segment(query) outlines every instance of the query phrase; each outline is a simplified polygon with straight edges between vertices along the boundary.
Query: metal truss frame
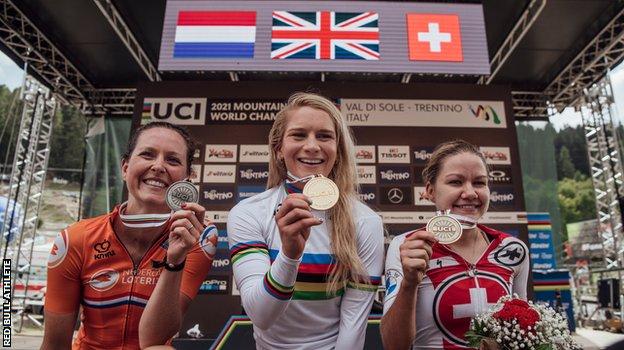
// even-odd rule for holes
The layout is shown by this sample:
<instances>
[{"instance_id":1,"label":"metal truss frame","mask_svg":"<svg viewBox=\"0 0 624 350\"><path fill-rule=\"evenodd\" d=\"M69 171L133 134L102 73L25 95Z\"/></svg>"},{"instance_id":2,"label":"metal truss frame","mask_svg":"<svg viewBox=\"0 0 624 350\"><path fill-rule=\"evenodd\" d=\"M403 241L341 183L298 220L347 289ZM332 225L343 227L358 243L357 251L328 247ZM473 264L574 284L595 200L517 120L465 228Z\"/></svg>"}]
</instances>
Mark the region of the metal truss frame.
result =
<instances>
[{"instance_id":1,"label":"metal truss frame","mask_svg":"<svg viewBox=\"0 0 624 350\"><path fill-rule=\"evenodd\" d=\"M541 120L548 121L548 117L550 116L546 97L542 92L526 91L512 91L512 103L515 119L522 120Z\"/></svg>"},{"instance_id":2,"label":"metal truss frame","mask_svg":"<svg viewBox=\"0 0 624 350\"><path fill-rule=\"evenodd\" d=\"M623 176L618 140L611 112L614 101L610 82L608 76L591 87L584 90L582 98L583 102L581 110L593 185L595 190L596 208L600 225L599 232L602 239L605 265L606 269L615 269L624 267L624 236L620 201L624 196Z\"/></svg>"},{"instance_id":3,"label":"metal truss frame","mask_svg":"<svg viewBox=\"0 0 624 350\"><path fill-rule=\"evenodd\" d=\"M559 74L543 92L560 113L567 106L578 104L582 98L584 90L590 88L592 84L605 76L610 68L624 58L624 9L622 9L602 30Z\"/></svg>"},{"instance_id":4,"label":"metal truss frame","mask_svg":"<svg viewBox=\"0 0 624 350\"><path fill-rule=\"evenodd\" d=\"M148 57L141 45L131 31L121 15L113 4L111 0L93 0L103 15L108 21L131 54L150 81L161 81L161 77L158 71Z\"/></svg>"},{"instance_id":5,"label":"metal truss frame","mask_svg":"<svg viewBox=\"0 0 624 350\"><path fill-rule=\"evenodd\" d=\"M27 77L22 95L23 104L22 115L9 186L8 204L4 214L4 223L0 240L0 247L4 258L11 258L11 290L15 291L15 286L20 285L24 287L24 296L15 294L11 301L11 310L15 310L13 324L17 332L21 332L22 327L25 316L29 316L27 312L27 305L33 252L37 230L39 212L48 164L53 125L57 102L51 95L49 90L33 78Z\"/></svg>"},{"instance_id":6,"label":"metal truss frame","mask_svg":"<svg viewBox=\"0 0 624 350\"><path fill-rule=\"evenodd\" d=\"M545 7L547 0L532 0L522 14L504 41L500 46L490 63L491 73L489 76L481 76L477 83L480 84L490 84L503 65L507 60L513 51L525 35L530 29L533 24Z\"/></svg>"}]
</instances>

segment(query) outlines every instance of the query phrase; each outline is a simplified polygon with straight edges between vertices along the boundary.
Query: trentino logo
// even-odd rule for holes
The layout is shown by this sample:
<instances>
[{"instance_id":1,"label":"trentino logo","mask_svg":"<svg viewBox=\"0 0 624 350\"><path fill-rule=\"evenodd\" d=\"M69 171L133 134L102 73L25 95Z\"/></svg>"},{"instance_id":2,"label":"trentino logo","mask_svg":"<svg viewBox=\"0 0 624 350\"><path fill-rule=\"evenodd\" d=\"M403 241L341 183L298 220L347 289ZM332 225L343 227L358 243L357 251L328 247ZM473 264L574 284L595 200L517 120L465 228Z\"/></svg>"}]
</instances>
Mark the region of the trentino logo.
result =
<instances>
[{"instance_id":1,"label":"trentino logo","mask_svg":"<svg viewBox=\"0 0 624 350\"><path fill-rule=\"evenodd\" d=\"M479 105L475 108L471 105L469 105L470 110L474 116L478 119L482 119L486 121L492 121L496 125L501 124L501 121L499 117L494 108L489 105Z\"/></svg>"}]
</instances>

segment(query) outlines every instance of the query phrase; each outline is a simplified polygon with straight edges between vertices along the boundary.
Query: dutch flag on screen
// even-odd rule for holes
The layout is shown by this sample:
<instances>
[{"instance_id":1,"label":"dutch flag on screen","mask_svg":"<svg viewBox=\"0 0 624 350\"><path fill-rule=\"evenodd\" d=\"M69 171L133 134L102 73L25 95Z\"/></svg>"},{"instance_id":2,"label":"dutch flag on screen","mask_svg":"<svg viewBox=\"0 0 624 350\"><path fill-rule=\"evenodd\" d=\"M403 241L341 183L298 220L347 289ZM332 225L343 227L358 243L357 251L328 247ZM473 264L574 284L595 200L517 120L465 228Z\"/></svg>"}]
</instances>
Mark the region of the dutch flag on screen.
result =
<instances>
[{"instance_id":1,"label":"dutch flag on screen","mask_svg":"<svg viewBox=\"0 0 624 350\"><path fill-rule=\"evenodd\" d=\"M173 58L253 58L256 28L256 12L248 11L179 11L173 53Z\"/></svg>"}]
</instances>

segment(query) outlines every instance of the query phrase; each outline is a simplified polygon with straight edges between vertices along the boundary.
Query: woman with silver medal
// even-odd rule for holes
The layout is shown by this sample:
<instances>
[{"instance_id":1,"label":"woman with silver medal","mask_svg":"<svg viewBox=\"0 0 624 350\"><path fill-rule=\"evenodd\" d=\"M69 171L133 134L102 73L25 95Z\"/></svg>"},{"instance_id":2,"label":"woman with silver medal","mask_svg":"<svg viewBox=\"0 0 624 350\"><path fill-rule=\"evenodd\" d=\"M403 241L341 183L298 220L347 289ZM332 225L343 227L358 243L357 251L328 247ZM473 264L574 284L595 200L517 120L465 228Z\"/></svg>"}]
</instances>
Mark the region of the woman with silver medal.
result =
<instances>
[{"instance_id":1,"label":"woman with silver medal","mask_svg":"<svg viewBox=\"0 0 624 350\"><path fill-rule=\"evenodd\" d=\"M358 199L353 142L347 125L336 106L324 97L307 93L298 93L291 96L286 107L277 115L269 136L270 156L268 190L240 202L229 213L227 227L235 282L239 288L244 309L253 322L257 349L361 349L364 344L366 325L383 265L383 231L380 217Z\"/></svg>"},{"instance_id":2,"label":"woman with silver medal","mask_svg":"<svg viewBox=\"0 0 624 350\"><path fill-rule=\"evenodd\" d=\"M122 175L128 190L128 200L109 213L99 217L82 220L62 232L55 241L48 263L48 280L45 304L45 328L42 349L138 349L168 342L180 328L181 320L209 270L217 245L217 231L214 225L204 221L205 209L197 203L198 193L195 187L186 180L190 175L195 145L186 129L164 122L156 122L138 128L130 138L127 150L122 159ZM82 322L76 338L72 341L74 326L80 304Z\"/></svg>"},{"instance_id":3,"label":"woman with silver medal","mask_svg":"<svg viewBox=\"0 0 624 350\"><path fill-rule=\"evenodd\" d=\"M484 312L502 296L514 293L525 299L529 267L528 250L525 244L517 238L477 223L488 210L490 193L488 181L488 169L485 159L476 146L461 140L456 140L440 144L434 151L423 172L423 179L426 185L424 196L435 204L437 211L425 228L403 234L395 237L388 248L385 268L387 289L384 301L384 315L381 322L382 339L386 349L454 349L468 347L464 337L472 317L479 313Z\"/></svg>"}]
</instances>

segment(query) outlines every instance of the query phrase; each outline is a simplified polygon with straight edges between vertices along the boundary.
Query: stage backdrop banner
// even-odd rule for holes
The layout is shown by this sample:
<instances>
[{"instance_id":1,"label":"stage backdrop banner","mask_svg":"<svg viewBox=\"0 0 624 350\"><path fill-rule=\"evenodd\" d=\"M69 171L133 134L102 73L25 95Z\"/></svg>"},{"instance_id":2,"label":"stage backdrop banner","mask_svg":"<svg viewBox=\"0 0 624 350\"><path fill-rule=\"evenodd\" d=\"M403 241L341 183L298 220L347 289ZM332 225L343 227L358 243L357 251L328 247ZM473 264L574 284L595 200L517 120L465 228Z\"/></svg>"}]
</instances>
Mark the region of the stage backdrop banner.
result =
<instances>
[{"instance_id":1,"label":"stage backdrop banner","mask_svg":"<svg viewBox=\"0 0 624 350\"><path fill-rule=\"evenodd\" d=\"M367 110L370 120L378 121L371 125L352 123L351 127L357 143L356 152L358 177L361 185L360 198L379 214L387 229L387 242L395 235L424 226L435 210L432 203L422 198L424 186L421 173L435 146L442 142L461 138L480 146L490 167L491 199L490 209L481 222L487 225L505 231L527 242L527 216L525 210L515 126L512 117L510 91L502 87L446 84L345 83L286 82L176 82L146 83L138 87L133 127L152 121L166 121L185 126L202 146L195 155L193 180L200 192L200 203L207 208L207 215L219 228L219 242L215 261L183 323L182 336L196 324L206 337L214 339L230 317L242 313L239 292L233 282L227 242L226 224L229 211L237 203L265 190L268 176L268 134L275 116L284 105L289 95L297 91L314 91L332 99L344 113L358 105ZM443 112L426 107L441 105L457 106ZM400 106L426 106L412 110ZM376 107L365 107L369 103Z\"/></svg>"},{"instance_id":2,"label":"stage backdrop banner","mask_svg":"<svg viewBox=\"0 0 624 350\"><path fill-rule=\"evenodd\" d=\"M481 75L490 73L482 4L384 2L362 1L183 1L168 0L165 13L158 70L169 71L282 71L440 73Z\"/></svg>"}]
</instances>

